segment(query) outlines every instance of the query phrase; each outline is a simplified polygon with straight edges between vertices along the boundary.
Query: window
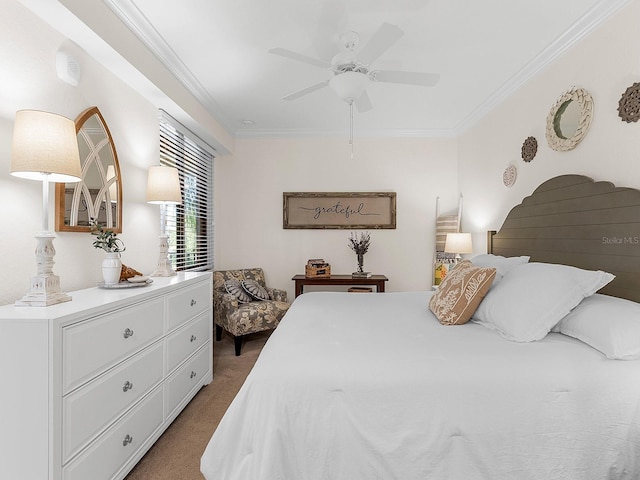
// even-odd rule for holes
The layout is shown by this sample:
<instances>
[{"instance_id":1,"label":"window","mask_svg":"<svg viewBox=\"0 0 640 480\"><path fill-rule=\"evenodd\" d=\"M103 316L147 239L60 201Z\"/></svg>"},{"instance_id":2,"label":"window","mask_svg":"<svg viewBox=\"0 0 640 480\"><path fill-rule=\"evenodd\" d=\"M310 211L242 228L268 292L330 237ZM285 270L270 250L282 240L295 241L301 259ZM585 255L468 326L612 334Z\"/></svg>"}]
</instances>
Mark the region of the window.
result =
<instances>
[{"instance_id":1,"label":"window","mask_svg":"<svg viewBox=\"0 0 640 480\"><path fill-rule=\"evenodd\" d=\"M175 167L179 172L183 201L182 205L166 205L166 232L169 236L169 258L175 271L213 269L213 169L214 149L204 142L161 109L159 118L160 132L160 164Z\"/></svg>"}]
</instances>

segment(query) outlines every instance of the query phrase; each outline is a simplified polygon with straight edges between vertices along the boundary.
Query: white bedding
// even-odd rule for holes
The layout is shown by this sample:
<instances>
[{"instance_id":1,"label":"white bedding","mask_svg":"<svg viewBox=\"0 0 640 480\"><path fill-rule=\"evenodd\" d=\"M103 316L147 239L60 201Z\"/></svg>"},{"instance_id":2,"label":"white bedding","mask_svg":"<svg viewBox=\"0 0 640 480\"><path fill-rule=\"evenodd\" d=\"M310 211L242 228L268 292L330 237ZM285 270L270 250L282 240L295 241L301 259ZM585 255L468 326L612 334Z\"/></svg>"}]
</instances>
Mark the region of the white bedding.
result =
<instances>
[{"instance_id":1,"label":"white bedding","mask_svg":"<svg viewBox=\"0 0 640 480\"><path fill-rule=\"evenodd\" d=\"M558 333L551 333L541 342L513 343L481 325L442 326L426 307L431 292L364 294L313 292L298 297L264 348L256 364L216 430L201 459L201 470L208 480L360 480L384 479L489 480L554 479L571 480L640 479L640 361L611 361L590 346Z\"/></svg>"}]
</instances>

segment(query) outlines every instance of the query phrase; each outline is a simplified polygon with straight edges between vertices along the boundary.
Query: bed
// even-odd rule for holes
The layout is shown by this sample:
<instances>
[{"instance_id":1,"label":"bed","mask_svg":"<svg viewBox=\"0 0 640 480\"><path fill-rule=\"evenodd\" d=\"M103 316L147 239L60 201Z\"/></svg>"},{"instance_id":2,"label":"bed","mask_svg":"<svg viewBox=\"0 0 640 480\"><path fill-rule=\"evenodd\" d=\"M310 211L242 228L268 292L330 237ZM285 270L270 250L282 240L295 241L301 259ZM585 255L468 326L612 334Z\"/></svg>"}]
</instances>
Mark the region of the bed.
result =
<instances>
[{"instance_id":1,"label":"bed","mask_svg":"<svg viewBox=\"0 0 640 480\"><path fill-rule=\"evenodd\" d=\"M442 479L640 479L640 359L640 349L627 358L605 345L554 330L535 341L513 341L476 320L457 326L443 326L427 307L434 292L420 291L363 295L335 292L311 292L298 297L264 348L256 364L213 435L201 459L201 470L207 480ZM548 180L510 212L500 232L490 234L489 253L501 258L527 255L531 264L557 268L599 270L616 275L597 294L589 295L563 319L563 323L590 302L604 302L605 312L611 311L610 301L623 303L622 313L603 323L602 307L590 322L597 329L614 325L627 354L640 339L640 305L627 299L637 300L640 254L640 193L576 175L567 175ZM508 289L524 266L502 274L499 284L493 282L478 311L499 291ZM526 296L541 304L546 302L530 290Z\"/></svg>"}]
</instances>

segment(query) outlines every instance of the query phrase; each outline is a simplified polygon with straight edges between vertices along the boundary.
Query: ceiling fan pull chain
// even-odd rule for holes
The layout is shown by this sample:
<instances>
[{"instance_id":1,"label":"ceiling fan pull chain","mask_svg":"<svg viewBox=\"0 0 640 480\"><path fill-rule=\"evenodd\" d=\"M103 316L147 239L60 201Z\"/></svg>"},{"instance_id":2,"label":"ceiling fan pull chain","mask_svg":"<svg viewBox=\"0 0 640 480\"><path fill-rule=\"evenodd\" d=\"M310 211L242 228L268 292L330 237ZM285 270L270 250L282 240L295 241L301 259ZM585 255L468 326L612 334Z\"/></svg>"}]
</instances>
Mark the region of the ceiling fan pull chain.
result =
<instances>
[{"instance_id":1,"label":"ceiling fan pull chain","mask_svg":"<svg viewBox=\"0 0 640 480\"><path fill-rule=\"evenodd\" d=\"M353 150L353 101L352 99L349 103L350 105L350 138L349 142L351 146L351 159L353 160L354 155Z\"/></svg>"},{"instance_id":2,"label":"ceiling fan pull chain","mask_svg":"<svg viewBox=\"0 0 640 480\"><path fill-rule=\"evenodd\" d=\"M349 103L350 107L350 137L349 142L352 146L353 144L353 101L352 99Z\"/></svg>"}]
</instances>

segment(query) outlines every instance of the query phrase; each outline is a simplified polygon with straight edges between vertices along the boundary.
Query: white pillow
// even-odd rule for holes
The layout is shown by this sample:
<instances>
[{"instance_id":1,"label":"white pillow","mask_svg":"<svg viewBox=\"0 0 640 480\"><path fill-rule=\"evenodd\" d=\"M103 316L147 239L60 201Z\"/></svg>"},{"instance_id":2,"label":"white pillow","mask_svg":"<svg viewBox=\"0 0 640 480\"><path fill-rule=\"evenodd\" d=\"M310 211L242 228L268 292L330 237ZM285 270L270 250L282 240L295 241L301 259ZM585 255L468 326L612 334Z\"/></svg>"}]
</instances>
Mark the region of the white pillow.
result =
<instances>
[{"instance_id":1,"label":"white pillow","mask_svg":"<svg viewBox=\"0 0 640 480\"><path fill-rule=\"evenodd\" d=\"M640 304L632 301L606 295L596 294L585 299L570 313L559 322L558 329L561 333L578 339L605 354L607 358L628 360L640 358Z\"/></svg>"},{"instance_id":2,"label":"white pillow","mask_svg":"<svg viewBox=\"0 0 640 480\"><path fill-rule=\"evenodd\" d=\"M473 321L481 324L488 328L496 330L507 339L520 342L527 342L540 340L545 337L554 326L585 298L591 295L615 278L611 273L585 270L569 266L534 262L514 266L498 284L493 286L480 304L473 316Z\"/></svg>"},{"instance_id":3,"label":"white pillow","mask_svg":"<svg viewBox=\"0 0 640 480\"><path fill-rule=\"evenodd\" d=\"M473 264L479 267L487 267L496 269L496 275L492 286L495 286L508 272L512 268L517 265L528 263L530 258L529 256L507 257L491 254L482 254L473 257L470 259Z\"/></svg>"}]
</instances>

